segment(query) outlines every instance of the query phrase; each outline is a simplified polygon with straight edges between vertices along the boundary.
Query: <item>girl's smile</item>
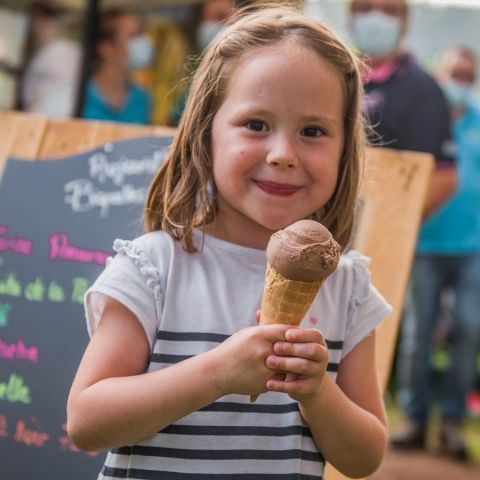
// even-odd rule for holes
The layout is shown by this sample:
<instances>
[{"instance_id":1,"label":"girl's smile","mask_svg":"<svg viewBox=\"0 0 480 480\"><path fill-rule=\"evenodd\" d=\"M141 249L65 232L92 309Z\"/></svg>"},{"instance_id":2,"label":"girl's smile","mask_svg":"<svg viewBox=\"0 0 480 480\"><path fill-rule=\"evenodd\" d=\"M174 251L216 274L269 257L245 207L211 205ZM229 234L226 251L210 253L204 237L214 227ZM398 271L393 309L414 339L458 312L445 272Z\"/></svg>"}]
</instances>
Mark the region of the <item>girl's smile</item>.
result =
<instances>
[{"instance_id":1,"label":"girl's smile","mask_svg":"<svg viewBox=\"0 0 480 480\"><path fill-rule=\"evenodd\" d=\"M270 195L276 195L282 197L289 197L293 195L303 188L295 185L279 183L270 181L253 180L261 190Z\"/></svg>"},{"instance_id":2,"label":"girl's smile","mask_svg":"<svg viewBox=\"0 0 480 480\"><path fill-rule=\"evenodd\" d=\"M228 79L225 96L213 120L212 133L213 174L217 190L218 212L215 224L206 229L212 234L234 242L257 248L264 248L272 232L310 215L324 206L335 190L339 163L344 143L343 122L344 98L341 75L333 65L313 51L290 39L267 47L259 47L237 60Z\"/></svg>"}]
</instances>

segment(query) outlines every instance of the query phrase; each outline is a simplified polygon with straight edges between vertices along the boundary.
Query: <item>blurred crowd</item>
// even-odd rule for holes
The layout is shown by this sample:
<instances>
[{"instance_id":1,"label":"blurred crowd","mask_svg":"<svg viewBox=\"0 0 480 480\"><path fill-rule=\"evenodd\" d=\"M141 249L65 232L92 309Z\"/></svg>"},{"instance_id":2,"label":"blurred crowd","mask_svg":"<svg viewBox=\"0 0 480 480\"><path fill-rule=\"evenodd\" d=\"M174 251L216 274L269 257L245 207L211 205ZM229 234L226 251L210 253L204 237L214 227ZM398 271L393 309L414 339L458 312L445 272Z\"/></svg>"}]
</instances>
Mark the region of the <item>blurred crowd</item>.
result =
<instances>
[{"instance_id":1,"label":"blurred crowd","mask_svg":"<svg viewBox=\"0 0 480 480\"><path fill-rule=\"evenodd\" d=\"M405 449L424 449L434 400L441 406L440 446L445 452L458 459L468 459L468 450L461 427L466 415L466 398L475 388L478 355L480 350L480 112L475 100L477 61L476 53L463 45L453 45L442 53L434 72L427 72L403 45L409 26L409 6L407 0L350 0L349 25L353 46L363 61L365 86L364 111L370 126L370 143L388 148L426 152L434 155L436 166L428 193L403 315L402 329L396 362L397 397L408 419L392 436L392 445ZM159 123L153 117L154 102L159 101L146 87L152 78L150 68L159 54L144 19L131 11L120 9L102 10L96 26L93 50L80 116L90 119L142 124ZM45 114L54 118L65 118L74 115L78 77L82 58L79 45L61 36L62 8L46 0L32 2L29 60L21 82L20 109ZM220 30L239 5L234 0L210 0L201 4L196 30L191 39L194 52L200 52ZM440 388L433 382L431 359L439 344L448 351L450 360ZM183 89L173 96L169 114L160 118L164 124L177 125L188 90L187 81Z\"/></svg>"}]
</instances>

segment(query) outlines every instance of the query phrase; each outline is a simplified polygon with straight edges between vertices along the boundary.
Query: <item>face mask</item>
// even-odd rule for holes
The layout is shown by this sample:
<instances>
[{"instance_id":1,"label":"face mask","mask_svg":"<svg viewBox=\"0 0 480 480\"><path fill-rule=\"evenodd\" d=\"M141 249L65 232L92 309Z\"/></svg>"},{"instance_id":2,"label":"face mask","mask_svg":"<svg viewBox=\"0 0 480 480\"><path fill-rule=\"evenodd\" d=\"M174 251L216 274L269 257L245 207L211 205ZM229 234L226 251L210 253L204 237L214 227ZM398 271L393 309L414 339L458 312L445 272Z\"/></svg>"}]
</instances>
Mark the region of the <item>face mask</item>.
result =
<instances>
[{"instance_id":1,"label":"face mask","mask_svg":"<svg viewBox=\"0 0 480 480\"><path fill-rule=\"evenodd\" d=\"M222 24L217 22L207 21L200 24L197 36L197 40L199 45L202 49L207 47L216 35L224 28Z\"/></svg>"},{"instance_id":2,"label":"face mask","mask_svg":"<svg viewBox=\"0 0 480 480\"><path fill-rule=\"evenodd\" d=\"M380 58L393 52L397 47L400 37L401 23L399 19L390 16L378 11L371 11L371 12L359 14L354 14L352 21L352 29L353 39L356 45L361 52L374 58Z\"/></svg>"},{"instance_id":3,"label":"face mask","mask_svg":"<svg viewBox=\"0 0 480 480\"><path fill-rule=\"evenodd\" d=\"M469 84L459 82L453 80L449 80L442 85L442 87L450 107L463 109L469 105L471 98L471 88Z\"/></svg>"},{"instance_id":4,"label":"face mask","mask_svg":"<svg viewBox=\"0 0 480 480\"><path fill-rule=\"evenodd\" d=\"M128 46L128 64L129 68L133 70L137 70L142 69L148 66L151 62L153 58L153 45L149 37L145 35L141 35L133 38L129 41Z\"/></svg>"}]
</instances>

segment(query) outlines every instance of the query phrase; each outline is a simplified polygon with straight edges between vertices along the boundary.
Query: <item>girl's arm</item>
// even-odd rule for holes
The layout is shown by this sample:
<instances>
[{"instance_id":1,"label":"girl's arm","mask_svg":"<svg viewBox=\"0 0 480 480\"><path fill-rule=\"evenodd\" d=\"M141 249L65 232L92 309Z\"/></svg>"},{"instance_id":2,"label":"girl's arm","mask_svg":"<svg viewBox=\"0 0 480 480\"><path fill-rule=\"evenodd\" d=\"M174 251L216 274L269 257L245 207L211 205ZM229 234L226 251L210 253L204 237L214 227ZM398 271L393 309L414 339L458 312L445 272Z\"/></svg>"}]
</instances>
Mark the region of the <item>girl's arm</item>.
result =
<instances>
[{"instance_id":1,"label":"girl's arm","mask_svg":"<svg viewBox=\"0 0 480 480\"><path fill-rule=\"evenodd\" d=\"M337 385L324 373L327 360L326 348L322 345L320 351L315 345L315 330L306 330L296 329L287 331L287 341L298 342L296 350L287 351L289 347L282 345L283 353L274 348L277 354L286 355L294 354L298 358L290 357L276 357L274 362L268 357L267 365L302 376L303 380L286 382L269 381L267 385L269 389L286 392L299 401L301 413L310 427L315 443L328 462L347 476L357 478L368 476L378 468L383 457L387 442L387 432L385 414L375 367L375 337L372 333L356 346L340 363ZM322 368L315 367L314 359Z\"/></svg>"},{"instance_id":2,"label":"girl's arm","mask_svg":"<svg viewBox=\"0 0 480 480\"><path fill-rule=\"evenodd\" d=\"M81 362L69 396L67 408L67 427L69 435L77 446L86 450L97 450L132 444L152 436L176 420L211 403L223 395L230 393L243 393L247 394L264 392L266 382L274 373L265 366L265 358L272 350L272 343L283 338L287 326L267 326L272 328L247 328L236 334L211 351L188 359L173 366L149 373L144 373L148 364L150 349L143 329L134 315L123 305L111 299L106 304L103 315Z\"/></svg>"}]
</instances>

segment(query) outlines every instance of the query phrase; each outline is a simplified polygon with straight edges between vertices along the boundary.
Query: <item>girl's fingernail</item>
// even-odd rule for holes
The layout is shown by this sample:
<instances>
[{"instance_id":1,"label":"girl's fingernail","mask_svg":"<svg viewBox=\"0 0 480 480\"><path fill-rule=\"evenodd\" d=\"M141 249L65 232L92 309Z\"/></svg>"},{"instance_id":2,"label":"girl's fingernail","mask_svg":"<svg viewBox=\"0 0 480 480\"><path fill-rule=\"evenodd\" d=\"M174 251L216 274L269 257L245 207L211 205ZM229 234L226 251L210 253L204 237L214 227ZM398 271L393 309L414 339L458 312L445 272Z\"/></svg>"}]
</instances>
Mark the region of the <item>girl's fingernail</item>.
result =
<instances>
[{"instance_id":1,"label":"girl's fingernail","mask_svg":"<svg viewBox=\"0 0 480 480\"><path fill-rule=\"evenodd\" d=\"M268 357L267 360L267 364L268 366L272 366L272 367L276 365L277 365L277 360L273 357Z\"/></svg>"}]
</instances>

